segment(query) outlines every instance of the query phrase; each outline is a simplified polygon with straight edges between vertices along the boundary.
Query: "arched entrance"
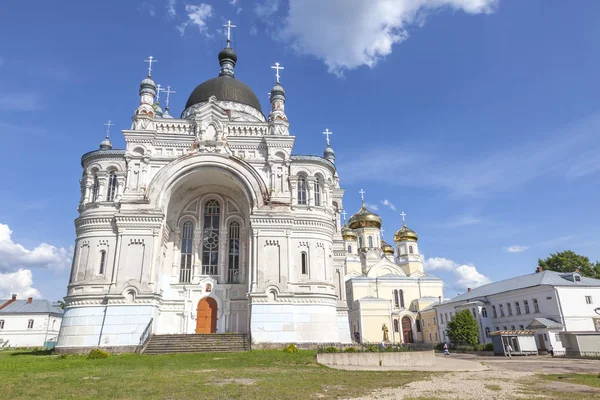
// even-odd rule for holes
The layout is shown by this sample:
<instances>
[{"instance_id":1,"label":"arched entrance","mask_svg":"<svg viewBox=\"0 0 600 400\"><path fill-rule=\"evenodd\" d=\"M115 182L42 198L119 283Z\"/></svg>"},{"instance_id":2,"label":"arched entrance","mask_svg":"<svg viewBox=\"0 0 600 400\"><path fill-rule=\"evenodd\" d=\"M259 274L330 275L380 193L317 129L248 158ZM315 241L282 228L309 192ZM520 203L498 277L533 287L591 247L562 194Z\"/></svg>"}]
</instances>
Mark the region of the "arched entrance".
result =
<instances>
[{"instance_id":1,"label":"arched entrance","mask_svg":"<svg viewBox=\"0 0 600 400\"><path fill-rule=\"evenodd\" d=\"M403 343L414 343L413 336L411 319L406 316L402 318Z\"/></svg>"},{"instance_id":2,"label":"arched entrance","mask_svg":"<svg viewBox=\"0 0 600 400\"><path fill-rule=\"evenodd\" d=\"M210 297L206 297L199 301L197 308L196 333L216 333L217 311L217 304L215 300Z\"/></svg>"}]
</instances>

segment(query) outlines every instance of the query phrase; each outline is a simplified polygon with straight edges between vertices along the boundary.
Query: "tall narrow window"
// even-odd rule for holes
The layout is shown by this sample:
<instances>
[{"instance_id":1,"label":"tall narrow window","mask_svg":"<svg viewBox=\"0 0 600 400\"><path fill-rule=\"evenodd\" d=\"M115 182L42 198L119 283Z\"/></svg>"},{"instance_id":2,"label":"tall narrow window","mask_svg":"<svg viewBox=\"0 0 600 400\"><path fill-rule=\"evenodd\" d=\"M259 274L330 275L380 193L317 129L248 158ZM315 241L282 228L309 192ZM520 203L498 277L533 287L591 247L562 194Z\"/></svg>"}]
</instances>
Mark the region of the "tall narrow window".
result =
<instances>
[{"instance_id":1,"label":"tall narrow window","mask_svg":"<svg viewBox=\"0 0 600 400\"><path fill-rule=\"evenodd\" d=\"M194 227L192 221L187 221L183 224L183 228L181 240L181 247L180 282L189 283L191 280L192 256L193 254L193 233Z\"/></svg>"},{"instance_id":2,"label":"tall narrow window","mask_svg":"<svg viewBox=\"0 0 600 400\"><path fill-rule=\"evenodd\" d=\"M306 275L308 266L307 265L307 254L306 252L302 252L301 255L301 273L304 275Z\"/></svg>"},{"instance_id":3,"label":"tall narrow window","mask_svg":"<svg viewBox=\"0 0 600 400\"><path fill-rule=\"evenodd\" d=\"M512 316L513 314L512 312L512 308L511 303L507 303L507 311L509 316Z\"/></svg>"},{"instance_id":4,"label":"tall narrow window","mask_svg":"<svg viewBox=\"0 0 600 400\"><path fill-rule=\"evenodd\" d=\"M394 328L394 332L399 332L399 321L396 319L395 318L393 322Z\"/></svg>"},{"instance_id":5,"label":"tall narrow window","mask_svg":"<svg viewBox=\"0 0 600 400\"><path fill-rule=\"evenodd\" d=\"M534 312L536 313L540 313L539 306L537 299L533 299ZM590 303L591 305L591 302Z\"/></svg>"},{"instance_id":6,"label":"tall narrow window","mask_svg":"<svg viewBox=\"0 0 600 400\"><path fill-rule=\"evenodd\" d=\"M239 283L239 263L240 253L239 249L240 227L240 223L233 221L229 226L228 238L229 242L228 248L229 250L228 280L228 283Z\"/></svg>"},{"instance_id":7,"label":"tall narrow window","mask_svg":"<svg viewBox=\"0 0 600 400\"><path fill-rule=\"evenodd\" d=\"M495 305L492 305L493 317L496 318L497 318L497 311Z\"/></svg>"},{"instance_id":8,"label":"tall narrow window","mask_svg":"<svg viewBox=\"0 0 600 400\"><path fill-rule=\"evenodd\" d=\"M102 275L104 274L105 265L106 261L106 250L102 250L100 251L99 268L99 274Z\"/></svg>"},{"instance_id":9,"label":"tall narrow window","mask_svg":"<svg viewBox=\"0 0 600 400\"><path fill-rule=\"evenodd\" d=\"M315 181L314 186L314 192L315 206L321 206L321 184L319 179L318 177Z\"/></svg>"},{"instance_id":10,"label":"tall narrow window","mask_svg":"<svg viewBox=\"0 0 600 400\"><path fill-rule=\"evenodd\" d=\"M409 253L412 254L413 254L413 247L411 246L409 246Z\"/></svg>"},{"instance_id":11,"label":"tall narrow window","mask_svg":"<svg viewBox=\"0 0 600 400\"><path fill-rule=\"evenodd\" d=\"M520 304L517 300L517 302L515 302L516 312L517 315L521 315L521 311Z\"/></svg>"},{"instance_id":12,"label":"tall narrow window","mask_svg":"<svg viewBox=\"0 0 600 400\"><path fill-rule=\"evenodd\" d=\"M218 201L214 200L210 200L205 204L204 211L203 242L203 275L218 275L218 259L219 237L220 209L220 205Z\"/></svg>"},{"instance_id":13,"label":"tall narrow window","mask_svg":"<svg viewBox=\"0 0 600 400\"><path fill-rule=\"evenodd\" d=\"M503 306L502 304L499 305L500 317L504 317L505 316Z\"/></svg>"},{"instance_id":14,"label":"tall narrow window","mask_svg":"<svg viewBox=\"0 0 600 400\"><path fill-rule=\"evenodd\" d=\"M416 322L416 330L417 332L421 332L421 320L417 319L416 318L415 324Z\"/></svg>"},{"instance_id":15,"label":"tall narrow window","mask_svg":"<svg viewBox=\"0 0 600 400\"><path fill-rule=\"evenodd\" d=\"M373 248L373 239L370 235L368 238L369 246L371 248Z\"/></svg>"},{"instance_id":16,"label":"tall narrow window","mask_svg":"<svg viewBox=\"0 0 600 400\"><path fill-rule=\"evenodd\" d=\"M400 305L401 308L405 308L404 298L403 291L404 290L398 290L398 293Z\"/></svg>"},{"instance_id":17,"label":"tall narrow window","mask_svg":"<svg viewBox=\"0 0 600 400\"><path fill-rule=\"evenodd\" d=\"M363 246L363 238L361 235L359 238L359 248L362 248Z\"/></svg>"},{"instance_id":18,"label":"tall narrow window","mask_svg":"<svg viewBox=\"0 0 600 400\"><path fill-rule=\"evenodd\" d=\"M350 245L348 245L347 251L348 253L352 253L352 246Z\"/></svg>"},{"instance_id":19,"label":"tall narrow window","mask_svg":"<svg viewBox=\"0 0 600 400\"><path fill-rule=\"evenodd\" d=\"M99 191L99 181L97 176L95 175L93 180L92 191L92 196L91 201L94 202L98 199Z\"/></svg>"},{"instance_id":20,"label":"tall narrow window","mask_svg":"<svg viewBox=\"0 0 600 400\"><path fill-rule=\"evenodd\" d=\"M117 187L117 177L115 172L111 172L109 176L108 182L107 201L114 201L115 195L116 197Z\"/></svg>"},{"instance_id":21,"label":"tall narrow window","mask_svg":"<svg viewBox=\"0 0 600 400\"><path fill-rule=\"evenodd\" d=\"M35 320L32 319L28 320L28 329L33 329L34 321Z\"/></svg>"},{"instance_id":22,"label":"tall narrow window","mask_svg":"<svg viewBox=\"0 0 600 400\"><path fill-rule=\"evenodd\" d=\"M491 328L487 327L485 329L485 336L489 338L490 336L490 329Z\"/></svg>"},{"instance_id":23,"label":"tall narrow window","mask_svg":"<svg viewBox=\"0 0 600 400\"><path fill-rule=\"evenodd\" d=\"M298 193L297 191L298 203L300 205L306 205L307 203L307 195L306 178L301 176L298 180Z\"/></svg>"},{"instance_id":24,"label":"tall narrow window","mask_svg":"<svg viewBox=\"0 0 600 400\"><path fill-rule=\"evenodd\" d=\"M481 311L482 316L485 318L487 318L487 310L484 306Z\"/></svg>"},{"instance_id":25,"label":"tall narrow window","mask_svg":"<svg viewBox=\"0 0 600 400\"><path fill-rule=\"evenodd\" d=\"M400 304L398 290L394 290L393 293L394 301L396 309L400 307Z\"/></svg>"},{"instance_id":26,"label":"tall narrow window","mask_svg":"<svg viewBox=\"0 0 600 400\"><path fill-rule=\"evenodd\" d=\"M5 321L4 320L0 320L0 329L4 329L4 325Z\"/></svg>"},{"instance_id":27,"label":"tall narrow window","mask_svg":"<svg viewBox=\"0 0 600 400\"><path fill-rule=\"evenodd\" d=\"M527 300L524 300L523 303L524 304L525 314L529 314L530 312L529 304Z\"/></svg>"}]
</instances>

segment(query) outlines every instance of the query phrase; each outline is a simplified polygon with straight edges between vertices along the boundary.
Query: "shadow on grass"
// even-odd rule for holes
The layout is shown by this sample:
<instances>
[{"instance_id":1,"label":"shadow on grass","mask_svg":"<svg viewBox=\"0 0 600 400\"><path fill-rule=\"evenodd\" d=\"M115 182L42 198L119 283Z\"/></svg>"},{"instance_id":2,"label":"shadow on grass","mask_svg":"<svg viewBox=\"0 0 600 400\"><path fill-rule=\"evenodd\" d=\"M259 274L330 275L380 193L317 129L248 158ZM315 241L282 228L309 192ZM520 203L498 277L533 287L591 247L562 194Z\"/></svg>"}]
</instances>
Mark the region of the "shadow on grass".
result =
<instances>
[{"instance_id":1,"label":"shadow on grass","mask_svg":"<svg viewBox=\"0 0 600 400\"><path fill-rule=\"evenodd\" d=\"M18 351L14 352L9 355L14 356L25 356L23 355L30 356L45 356L54 354L54 350L52 349L48 350L38 349L32 349L34 350Z\"/></svg>"}]
</instances>

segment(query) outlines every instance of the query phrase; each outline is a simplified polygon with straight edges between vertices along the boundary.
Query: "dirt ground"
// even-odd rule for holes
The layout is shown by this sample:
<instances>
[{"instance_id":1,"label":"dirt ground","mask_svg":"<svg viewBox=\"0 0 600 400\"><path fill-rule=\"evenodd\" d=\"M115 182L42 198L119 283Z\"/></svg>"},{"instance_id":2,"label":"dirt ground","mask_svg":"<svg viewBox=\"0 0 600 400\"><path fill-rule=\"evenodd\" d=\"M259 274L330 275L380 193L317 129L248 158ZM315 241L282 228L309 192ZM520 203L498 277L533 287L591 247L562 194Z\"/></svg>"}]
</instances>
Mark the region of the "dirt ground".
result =
<instances>
[{"instance_id":1,"label":"dirt ground","mask_svg":"<svg viewBox=\"0 0 600 400\"><path fill-rule=\"evenodd\" d=\"M403 387L378 390L370 395L356 400L435 399L479 400L500 399L563 399L567 398L586 399L600 399L600 389L566 382L547 381L539 378L538 374L569 374L573 373L596 374L600 373L600 361L556 358L539 356L505 358L499 357L483 357L470 355L454 354L444 360L445 365L449 365L451 360L458 360L456 371L435 374L429 379L411 383ZM459 366L469 361L482 364L486 370L461 371Z\"/></svg>"}]
</instances>

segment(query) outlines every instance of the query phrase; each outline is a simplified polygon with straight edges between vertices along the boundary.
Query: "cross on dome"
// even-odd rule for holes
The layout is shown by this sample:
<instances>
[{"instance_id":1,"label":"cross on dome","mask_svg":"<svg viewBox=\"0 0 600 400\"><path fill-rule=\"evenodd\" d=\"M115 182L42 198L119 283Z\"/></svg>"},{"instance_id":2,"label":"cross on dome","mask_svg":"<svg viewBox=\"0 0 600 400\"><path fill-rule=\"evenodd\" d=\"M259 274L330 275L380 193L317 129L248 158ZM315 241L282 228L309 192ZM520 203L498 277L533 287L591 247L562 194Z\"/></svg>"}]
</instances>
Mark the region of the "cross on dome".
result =
<instances>
[{"instance_id":1,"label":"cross on dome","mask_svg":"<svg viewBox=\"0 0 600 400\"><path fill-rule=\"evenodd\" d=\"M160 93L161 91L165 91L165 89L160 86L162 85L158 84L157 83L156 96L156 101L158 102L160 98Z\"/></svg>"},{"instance_id":2,"label":"cross on dome","mask_svg":"<svg viewBox=\"0 0 600 400\"><path fill-rule=\"evenodd\" d=\"M330 129L327 129L321 134L326 135L326 139L328 147L330 144L330 140L329 136L333 134L334 133L328 130Z\"/></svg>"},{"instance_id":3,"label":"cross on dome","mask_svg":"<svg viewBox=\"0 0 600 400\"><path fill-rule=\"evenodd\" d=\"M384 241L384 233L385 231L382 227L380 230L380 240L383 241Z\"/></svg>"},{"instance_id":4,"label":"cross on dome","mask_svg":"<svg viewBox=\"0 0 600 400\"><path fill-rule=\"evenodd\" d=\"M408 215L403 212L405 211L402 211L400 215L402 216L403 224L405 224L405 216Z\"/></svg>"},{"instance_id":5,"label":"cross on dome","mask_svg":"<svg viewBox=\"0 0 600 400\"><path fill-rule=\"evenodd\" d=\"M274 66L271 66L271 68L276 70L276 83L278 84L280 83L280 79L279 70L283 70L285 68L281 66L279 66L281 65L277 62L276 61Z\"/></svg>"},{"instance_id":6,"label":"cross on dome","mask_svg":"<svg viewBox=\"0 0 600 400\"><path fill-rule=\"evenodd\" d=\"M347 211L346 213L345 209L342 209L340 213L342 216L343 214L344 222L345 223L346 223L346 219Z\"/></svg>"},{"instance_id":7,"label":"cross on dome","mask_svg":"<svg viewBox=\"0 0 600 400\"><path fill-rule=\"evenodd\" d=\"M149 59L143 61L149 63L148 68L148 77L151 77L152 67L152 63L156 63L158 61L156 60L155 60L153 56L149 56Z\"/></svg>"},{"instance_id":8,"label":"cross on dome","mask_svg":"<svg viewBox=\"0 0 600 400\"><path fill-rule=\"evenodd\" d=\"M362 189L360 189L359 193L361 194L361 198L363 205L364 203L364 195L366 192Z\"/></svg>"},{"instance_id":9,"label":"cross on dome","mask_svg":"<svg viewBox=\"0 0 600 400\"><path fill-rule=\"evenodd\" d=\"M167 88L166 90L162 89L166 94L166 107L168 110L169 106L170 98L170 94L175 93L176 93L176 91L172 91L171 88L171 86L167 86Z\"/></svg>"},{"instance_id":10,"label":"cross on dome","mask_svg":"<svg viewBox=\"0 0 600 400\"><path fill-rule=\"evenodd\" d=\"M103 125L107 127L106 130L106 138L109 138L110 132L110 127L115 125L111 123L111 120L109 120L108 123L107 123Z\"/></svg>"},{"instance_id":11,"label":"cross on dome","mask_svg":"<svg viewBox=\"0 0 600 400\"><path fill-rule=\"evenodd\" d=\"M233 25L230 20L228 20L226 25L223 25L223 27L227 28L227 47L230 47L231 39L231 28L235 28L236 26L237 25Z\"/></svg>"}]
</instances>

